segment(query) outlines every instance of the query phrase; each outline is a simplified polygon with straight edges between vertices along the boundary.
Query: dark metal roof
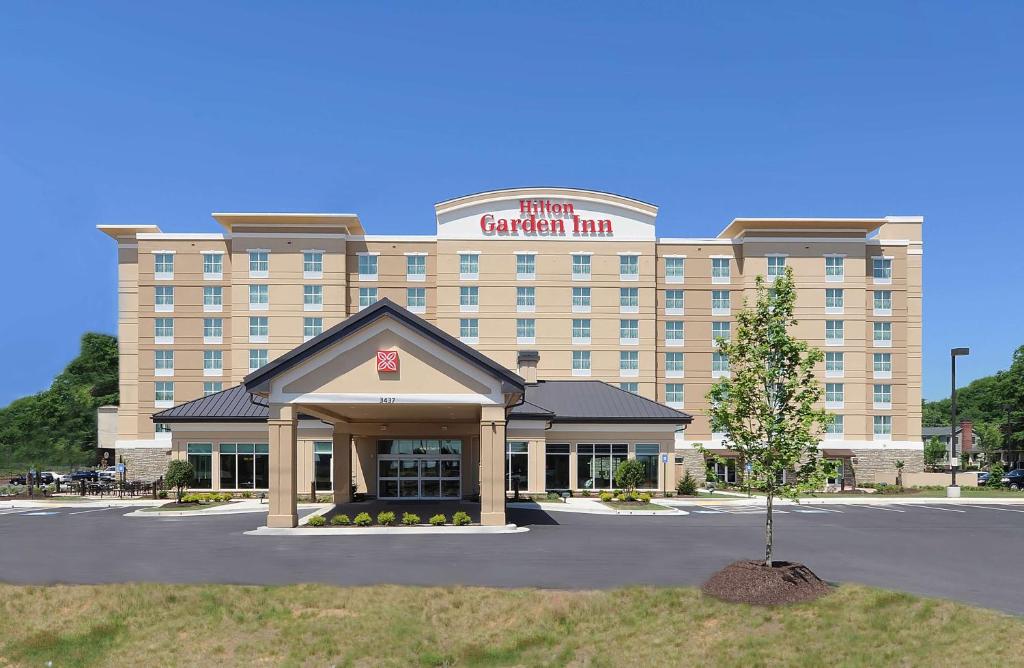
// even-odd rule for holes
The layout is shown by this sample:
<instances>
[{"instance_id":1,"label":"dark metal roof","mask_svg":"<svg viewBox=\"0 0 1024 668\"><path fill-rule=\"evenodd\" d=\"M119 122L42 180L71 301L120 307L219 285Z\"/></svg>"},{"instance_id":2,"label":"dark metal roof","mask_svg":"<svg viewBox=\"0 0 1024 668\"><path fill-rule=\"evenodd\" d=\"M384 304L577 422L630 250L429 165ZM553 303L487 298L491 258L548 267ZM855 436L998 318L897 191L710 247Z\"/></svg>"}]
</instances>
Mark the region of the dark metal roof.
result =
<instances>
[{"instance_id":1,"label":"dark metal roof","mask_svg":"<svg viewBox=\"0 0 1024 668\"><path fill-rule=\"evenodd\" d=\"M945 426L943 427L922 427L922 436L943 436L948 437L950 433L950 426ZM960 434L962 430L959 426L956 429L956 434Z\"/></svg>"},{"instance_id":2,"label":"dark metal roof","mask_svg":"<svg viewBox=\"0 0 1024 668\"><path fill-rule=\"evenodd\" d=\"M406 324L438 342L464 358L487 370L507 384L506 392L522 392L525 381L519 376L437 327L388 299L383 298L250 374L243 379L243 384L248 391L265 391L267 382L276 375L312 356L358 329L386 316L390 316Z\"/></svg>"},{"instance_id":3,"label":"dark metal roof","mask_svg":"<svg viewBox=\"0 0 1024 668\"><path fill-rule=\"evenodd\" d=\"M524 403L512 408L508 418L531 418L542 417L536 412L537 407L554 416L549 419L557 423L585 422L592 423L659 423L688 424L693 416L598 380L553 380L527 385Z\"/></svg>"},{"instance_id":4,"label":"dark metal roof","mask_svg":"<svg viewBox=\"0 0 1024 668\"><path fill-rule=\"evenodd\" d=\"M268 405L263 398L250 394L241 384L202 398L184 403L154 414L152 418L154 422L199 421L265 422L269 414Z\"/></svg>"}]
</instances>

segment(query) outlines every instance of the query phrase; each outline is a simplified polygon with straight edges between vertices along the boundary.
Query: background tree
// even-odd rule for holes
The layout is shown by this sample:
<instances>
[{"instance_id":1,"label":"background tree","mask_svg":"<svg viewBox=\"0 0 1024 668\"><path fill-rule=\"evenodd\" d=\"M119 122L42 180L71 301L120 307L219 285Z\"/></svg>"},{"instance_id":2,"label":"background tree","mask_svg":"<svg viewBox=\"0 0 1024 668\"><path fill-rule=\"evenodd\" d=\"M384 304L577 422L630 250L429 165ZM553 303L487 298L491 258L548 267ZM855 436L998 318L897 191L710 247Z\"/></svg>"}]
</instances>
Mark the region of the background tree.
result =
<instances>
[{"instance_id":1,"label":"background tree","mask_svg":"<svg viewBox=\"0 0 1024 668\"><path fill-rule=\"evenodd\" d=\"M735 340L718 339L717 350L727 357L731 375L716 383L707 395L712 431L724 433L731 449L738 451L751 468L746 478L750 486L767 494L765 533L765 566L772 566L773 536L773 502L776 497L797 499L799 492L820 488L835 467L820 458L818 447L821 434L832 418L827 412L816 407L822 401L823 389L813 370L823 359L823 353L788 332L797 322L793 316L796 295L790 268L769 287L759 275L756 284L756 302L752 308L743 307L736 317ZM712 454L702 445L698 445L705 455Z\"/></svg>"},{"instance_id":2,"label":"background tree","mask_svg":"<svg viewBox=\"0 0 1024 668\"><path fill-rule=\"evenodd\" d=\"M646 472L644 464L640 460L632 459L628 459L619 463L615 473L615 481L617 486L621 488L628 494L634 494L638 486L643 482L646 477Z\"/></svg>"},{"instance_id":3,"label":"background tree","mask_svg":"<svg viewBox=\"0 0 1024 668\"><path fill-rule=\"evenodd\" d=\"M172 487L176 488L177 503L182 503L184 489L191 485L195 474L192 464L186 460L173 460L169 463L165 478L166 484Z\"/></svg>"},{"instance_id":4,"label":"background tree","mask_svg":"<svg viewBox=\"0 0 1024 668\"><path fill-rule=\"evenodd\" d=\"M947 457L947 447L937 437L932 437L925 442L923 450L923 456L925 465L929 467L936 467Z\"/></svg>"},{"instance_id":5,"label":"background tree","mask_svg":"<svg viewBox=\"0 0 1024 668\"><path fill-rule=\"evenodd\" d=\"M999 453L1003 444L1003 432L999 425L988 423L980 423L974 426L974 430L978 438L979 448L983 455L987 466L999 458Z\"/></svg>"}]
</instances>

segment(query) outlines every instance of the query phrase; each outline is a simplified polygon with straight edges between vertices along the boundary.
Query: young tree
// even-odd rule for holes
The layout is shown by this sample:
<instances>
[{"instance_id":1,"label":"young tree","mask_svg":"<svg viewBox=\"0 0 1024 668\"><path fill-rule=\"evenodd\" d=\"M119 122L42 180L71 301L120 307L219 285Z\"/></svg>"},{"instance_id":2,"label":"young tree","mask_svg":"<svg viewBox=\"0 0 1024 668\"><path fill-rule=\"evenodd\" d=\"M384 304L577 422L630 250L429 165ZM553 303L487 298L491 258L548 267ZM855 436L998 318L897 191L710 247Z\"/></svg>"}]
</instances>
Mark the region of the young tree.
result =
<instances>
[{"instance_id":1,"label":"young tree","mask_svg":"<svg viewBox=\"0 0 1024 668\"><path fill-rule=\"evenodd\" d=\"M177 490L177 503L182 503L183 491L192 483L195 473L192 464L186 460L172 460L169 465L165 477L166 483Z\"/></svg>"},{"instance_id":2,"label":"young tree","mask_svg":"<svg viewBox=\"0 0 1024 668\"><path fill-rule=\"evenodd\" d=\"M903 470L905 466L905 462L899 459L895 461L896 475L896 486L902 489L903 485Z\"/></svg>"},{"instance_id":3,"label":"young tree","mask_svg":"<svg viewBox=\"0 0 1024 668\"><path fill-rule=\"evenodd\" d=\"M974 427L978 437L979 447L985 458L985 463L989 465L999 458L999 451L1001 450L1003 442L1003 433L998 425L990 423L980 423Z\"/></svg>"},{"instance_id":4,"label":"young tree","mask_svg":"<svg viewBox=\"0 0 1024 668\"><path fill-rule=\"evenodd\" d=\"M630 495L635 493L636 489L644 480L646 476L646 472L643 462L635 459L630 460L628 459L619 463L615 473L615 481L617 486L623 489L623 491Z\"/></svg>"},{"instance_id":5,"label":"young tree","mask_svg":"<svg viewBox=\"0 0 1024 668\"><path fill-rule=\"evenodd\" d=\"M946 446L937 437L932 437L925 442L923 452L923 457L925 465L929 467L935 467L946 458L947 454Z\"/></svg>"},{"instance_id":6,"label":"young tree","mask_svg":"<svg viewBox=\"0 0 1024 668\"><path fill-rule=\"evenodd\" d=\"M823 353L788 332L797 322L794 318L795 290L791 268L769 285L759 276L756 285L756 302L751 309L745 304L736 317L736 332L733 340L717 339L717 350L728 358L730 375L717 382L707 394L712 431L724 433L730 449L736 450L749 465L748 485L767 494L765 533L765 566L772 567L773 535L773 502L776 497L797 499L799 492L820 488L835 466L822 459L818 449L819 437L832 418L825 410L816 407L822 399L823 387L814 375L814 367L823 360ZM697 445L705 455L716 457L702 445Z\"/></svg>"}]
</instances>

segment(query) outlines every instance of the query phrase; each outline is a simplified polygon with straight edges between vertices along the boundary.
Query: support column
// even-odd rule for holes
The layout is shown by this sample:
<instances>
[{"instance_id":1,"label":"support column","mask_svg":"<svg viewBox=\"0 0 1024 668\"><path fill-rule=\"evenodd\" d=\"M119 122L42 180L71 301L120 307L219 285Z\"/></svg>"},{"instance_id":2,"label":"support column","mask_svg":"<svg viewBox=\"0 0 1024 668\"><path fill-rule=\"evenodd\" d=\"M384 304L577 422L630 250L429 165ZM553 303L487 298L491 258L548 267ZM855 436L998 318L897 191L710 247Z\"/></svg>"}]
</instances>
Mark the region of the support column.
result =
<instances>
[{"instance_id":1,"label":"support column","mask_svg":"<svg viewBox=\"0 0 1024 668\"><path fill-rule=\"evenodd\" d=\"M339 425L335 425L334 430L332 455L333 499L335 504L351 502L352 452L351 434Z\"/></svg>"},{"instance_id":2,"label":"support column","mask_svg":"<svg viewBox=\"0 0 1024 668\"><path fill-rule=\"evenodd\" d=\"M504 458L506 434L506 416L504 406L482 406L481 411L480 438L480 495L481 501L480 518L483 525L506 525L505 503Z\"/></svg>"},{"instance_id":3,"label":"support column","mask_svg":"<svg viewBox=\"0 0 1024 668\"><path fill-rule=\"evenodd\" d=\"M288 404L271 404L268 418L269 444L269 476L270 474L268 527L295 527L298 523L296 494L297 496L297 420L295 406Z\"/></svg>"}]
</instances>

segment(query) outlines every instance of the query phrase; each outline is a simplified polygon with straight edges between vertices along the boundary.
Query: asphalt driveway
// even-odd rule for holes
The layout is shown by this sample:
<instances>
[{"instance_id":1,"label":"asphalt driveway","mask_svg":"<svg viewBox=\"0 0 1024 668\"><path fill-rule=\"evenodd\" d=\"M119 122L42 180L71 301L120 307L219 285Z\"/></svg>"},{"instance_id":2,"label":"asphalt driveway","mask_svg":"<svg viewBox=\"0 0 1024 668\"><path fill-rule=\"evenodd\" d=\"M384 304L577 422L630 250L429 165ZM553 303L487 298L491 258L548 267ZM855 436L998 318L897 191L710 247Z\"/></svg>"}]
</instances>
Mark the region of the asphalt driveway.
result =
<instances>
[{"instance_id":1,"label":"asphalt driveway","mask_svg":"<svg viewBox=\"0 0 1024 668\"><path fill-rule=\"evenodd\" d=\"M129 509L82 510L57 508L49 510L0 511L0 579L13 583L113 583L131 581L263 584L318 582L346 585L389 583L419 585L474 585L508 587L603 588L636 584L697 585L731 560L757 557L763 553L763 512L751 509L695 509L689 516L661 517L599 516L510 509L510 521L531 527L528 533L502 535L273 537L243 535L264 522L262 513L196 518L124 518ZM848 581L961 600L1024 614L1024 600L1016 594L1017 557L1024 549L1024 508L1017 506L949 506L938 503L927 506L796 508L776 516L776 558L804 562L827 581Z\"/></svg>"}]
</instances>

